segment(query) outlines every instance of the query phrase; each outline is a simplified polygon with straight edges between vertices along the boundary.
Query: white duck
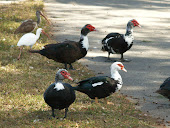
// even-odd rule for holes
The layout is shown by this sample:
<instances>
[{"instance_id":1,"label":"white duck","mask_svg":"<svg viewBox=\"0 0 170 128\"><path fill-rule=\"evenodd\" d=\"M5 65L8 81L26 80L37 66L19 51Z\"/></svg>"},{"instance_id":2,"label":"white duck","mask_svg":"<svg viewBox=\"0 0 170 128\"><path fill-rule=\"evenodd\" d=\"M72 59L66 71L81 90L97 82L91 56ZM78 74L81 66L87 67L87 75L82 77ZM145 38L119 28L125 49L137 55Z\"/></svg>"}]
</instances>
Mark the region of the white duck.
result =
<instances>
[{"instance_id":1,"label":"white duck","mask_svg":"<svg viewBox=\"0 0 170 128\"><path fill-rule=\"evenodd\" d=\"M17 45L18 46L20 47L20 53L18 57L18 61L19 60L22 52L23 46L30 46L31 49L32 47L36 42L39 38L41 33L41 32L47 36L49 38L48 34L46 34L42 28L38 28L36 32L36 36L34 33L28 33L23 35L18 42Z\"/></svg>"}]
</instances>

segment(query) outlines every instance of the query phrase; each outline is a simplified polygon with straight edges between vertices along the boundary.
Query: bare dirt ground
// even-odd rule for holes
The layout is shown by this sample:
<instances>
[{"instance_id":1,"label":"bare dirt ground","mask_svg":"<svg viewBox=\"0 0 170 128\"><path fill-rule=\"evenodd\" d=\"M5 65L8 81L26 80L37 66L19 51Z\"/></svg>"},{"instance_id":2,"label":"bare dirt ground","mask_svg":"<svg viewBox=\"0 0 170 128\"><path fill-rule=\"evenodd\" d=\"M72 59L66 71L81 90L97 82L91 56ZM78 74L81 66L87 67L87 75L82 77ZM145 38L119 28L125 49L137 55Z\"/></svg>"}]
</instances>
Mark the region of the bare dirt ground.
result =
<instances>
[{"instance_id":1,"label":"bare dirt ground","mask_svg":"<svg viewBox=\"0 0 170 128\"><path fill-rule=\"evenodd\" d=\"M124 63L125 67L128 71L128 73L120 72L122 76L124 83L121 93L130 97L136 101L139 109L155 117L163 119L167 127L170 127L170 103L167 99L163 97L158 94L154 93L159 87L162 82L169 76L170 68L169 69L170 61L170 15L170 4L169 0L153 0L151 1L145 0L86 0L44 0L45 4L45 10L48 16L53 23L54 27L54 36L56 39L56 41L72 40L79 41L80 29L86 24L92 24L98 31L89 33L88 38L89 38L90 46L87 56L79 61L83 64L87 65L91 70L95 71L96 75L110 75L110 66L114 61L107 61L107 53L101 51L101 44L99 43L108 33L113 32L125 33L126 29L126 25L129 20L135 19L141 24L142 28L135 28L134 33L135 39L134 44L130 50L124 54L125 58L131 59L133 61ZM111 55L111 59L120 58L120 55Z\"/></svg>"}]
</instances>

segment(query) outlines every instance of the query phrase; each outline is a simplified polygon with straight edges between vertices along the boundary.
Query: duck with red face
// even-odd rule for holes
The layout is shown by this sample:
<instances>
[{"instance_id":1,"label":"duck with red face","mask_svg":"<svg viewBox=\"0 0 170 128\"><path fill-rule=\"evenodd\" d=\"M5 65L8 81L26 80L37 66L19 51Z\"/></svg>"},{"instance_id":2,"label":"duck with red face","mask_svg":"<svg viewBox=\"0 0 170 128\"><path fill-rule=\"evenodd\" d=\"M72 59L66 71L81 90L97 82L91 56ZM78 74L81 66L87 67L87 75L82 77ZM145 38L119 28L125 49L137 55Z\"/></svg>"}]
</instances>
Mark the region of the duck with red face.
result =
<instances>
[{"instance_id":1,"label":"duck with red face","mask_svg":"<svg viewBox=\"0 0 170 128\"><path fill-rule=\"evenodd\" d=\"M98 103L98 99L105 98L109 96L113 93L121 89L123 83L122 78L118 71L121 70L125 72L127 72L127 71L124 67L124 65L120 62L116 62L112 64L110 70L111 68L111 77L105 76L99 76L93 77L83 80L79 82L78 81L78 86L74 87L72 87L76 90L86 94L92 99L95 99L95 102ZM106 101L108 105L110 103Z\"/></svg>"},{"instance_id":2,"label":"duck with red face","mask_svg":"<svg viewBox=\"0 0 170 128\"><path fill-rule=\"evenodd\" d=\"M133 33L133 28L137 26L137 27L141 27L139 23L134 19L130 20L127 24L126 32L125 34L113 33L108 34L102 41L102 46L103 44L102 49L103 51L107 51L108 53L108 60L111 52L113 55L114 53L119 54L121 54L121 57L119 61L124 62L124 61L127 62L130 60L124 59L123 54L132 47L134 38Z\"/></svg>"},{"instance_id":3,"label":"duck with red face","mask_svg":"<svg viewBox=\"0 0 170 128\"><path fill-rule=\"evenodd\" d=\"M44 94L44 99L47 104L52 108L52 116L55 117L54 110L55 109L60 109L58 110L65 109L65 114L64 118L68 117L67 116L67 112L69 107L75 100L76 96L75 97L75 92L73 88L70 84L61 82L65 79L73 80L67 70L63 69L59 69L56 74L55 81L54 83L49 86L46 90Z\"/></svg>"},{"instance_id":4,"label":"duck with red face","mask_svg":"<svg viewBox=\"0 0 170 128\"><path fill-rule=\"evenodd\" d=\"M77 42L68 40L61 43L51 44L45 45L43 49L41 50L30 50L31 53L38 53L42 55L48 57L46 58L52 59L57 62L65 64L65 69L67 69L67 64L71 65L70 66L70 69L73 69L72 64L73 63L78 60L84 57L87 53L89 46L88 38L87 35L89 32L96 31L95 27L89 24L86 24L81 30L80 40Z\"/></svg>"}]
</instances>

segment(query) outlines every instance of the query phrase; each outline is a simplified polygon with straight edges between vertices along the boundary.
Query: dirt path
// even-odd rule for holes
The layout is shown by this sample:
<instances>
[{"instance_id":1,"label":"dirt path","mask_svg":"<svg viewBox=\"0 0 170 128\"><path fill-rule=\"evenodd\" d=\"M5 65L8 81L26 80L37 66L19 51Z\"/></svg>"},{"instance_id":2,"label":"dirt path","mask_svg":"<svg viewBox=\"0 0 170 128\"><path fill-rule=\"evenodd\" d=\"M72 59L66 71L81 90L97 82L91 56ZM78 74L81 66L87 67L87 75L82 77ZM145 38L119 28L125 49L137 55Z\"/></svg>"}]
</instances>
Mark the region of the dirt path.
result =
<instances>
[{"instance_id":1,"label":"dirt path","mask_svg":"<svg viewBox=\"0 0 170 128\"><path fill-rule=\"evenodd\" d=\"M127 73L120 72L122 76L124 83L121 93L139 101L139 107L142 111L147 112L155 117L161 118L165 120L167 127L170 127L170 106L170 102L165 98L155 93L154 92L158 89L160 84L169 76L170 68L169 69L170 61L170 15L169 16L170 8L170 2L167 0L156 1L148 2L148 0L104 0L58 0L45 0L45 9L48 16L53 22L54 26L54 35L57 41L64 41L65 39L74 40L79 40L80 30L85 24L89 23L96 27L99 30L96 32L91 32L88 36L90 44L90 48L88 53L85 58L80 60L82 63L89 66L89 68L95 71L96 75L103 73L110 76L110 66L112 62L106 62L107 58L107 53L101 52L101 44L97 43L109 33L114 32L125 33L126 25L128 21L134 18L141 24L142 28L135 28L134 31L135 40L132 49L125 54L125 58L131 59L132 61L128 63L124 63L125 67L128 71ZM121 57L119 55L111 55L112 59Z\"/></svg>"}]
</instances>

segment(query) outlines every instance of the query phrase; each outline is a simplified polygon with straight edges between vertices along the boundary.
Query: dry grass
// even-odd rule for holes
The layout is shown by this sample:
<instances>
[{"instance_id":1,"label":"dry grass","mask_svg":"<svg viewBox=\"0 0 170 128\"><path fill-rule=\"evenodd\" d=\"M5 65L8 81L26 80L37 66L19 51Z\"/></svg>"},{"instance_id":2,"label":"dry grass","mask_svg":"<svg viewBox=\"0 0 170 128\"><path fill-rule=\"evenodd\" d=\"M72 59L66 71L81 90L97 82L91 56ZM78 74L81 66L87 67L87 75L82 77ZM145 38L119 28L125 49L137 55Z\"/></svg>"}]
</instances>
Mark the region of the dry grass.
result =
<instances>
[{"instance_id":1,"label":"dry grass","mask_svg":"<svg viewBox=\"0 0 170 128\"><path fill-rule=\"evenodd\" d=\"M18 62L17 58L19 51L16 45L18 41L22 34L14 35L13 33L18 26L19 26L21 21L30 18L36 20L35 15L36 9L43 10L43 2L36 2L32 1L23 3L7 5L0 6L0 127L6 128L13 127L34 127L38 128L43 127L55 127L59 128L76 127L86 128L88 127L92 128L94 127L123 128L152 128L155 124L155 120L154 120L147 116L144 116L140 111L136 110L134 104L130 103L125 97L119 94L114 94L107 99L115 104L113 105L105 105L101 99L99 104L91 103L92 100L82 93L76 92L77 98L75 102L71 105L69 109L68 118L64 120L58 119L50 119L51 115L51 110L45 103L43 99L43 94L45 90L50 84L54 82L55 73L59 68L63 68L63 65L55 62L37 54L28 55L27 48L24 49L20 60ZM74 63L74 67L80 70L70 71L72 77L77 81L82 80L86 78L94 76L92 72L87 69L87 67L83 66L78 63ZM40 39L32 49L39 49L46 44L56 42L52 40L48 40L45 36L41 35ZM46 21L44 19L39 27L46 26L45 29L49 33L50 27L46 25ZM64 116L64 111L56 111L56 113L60 118ZM75 84L67 80L64 82L68 82L75 86Z\"/></svg>"}]
</instances>

